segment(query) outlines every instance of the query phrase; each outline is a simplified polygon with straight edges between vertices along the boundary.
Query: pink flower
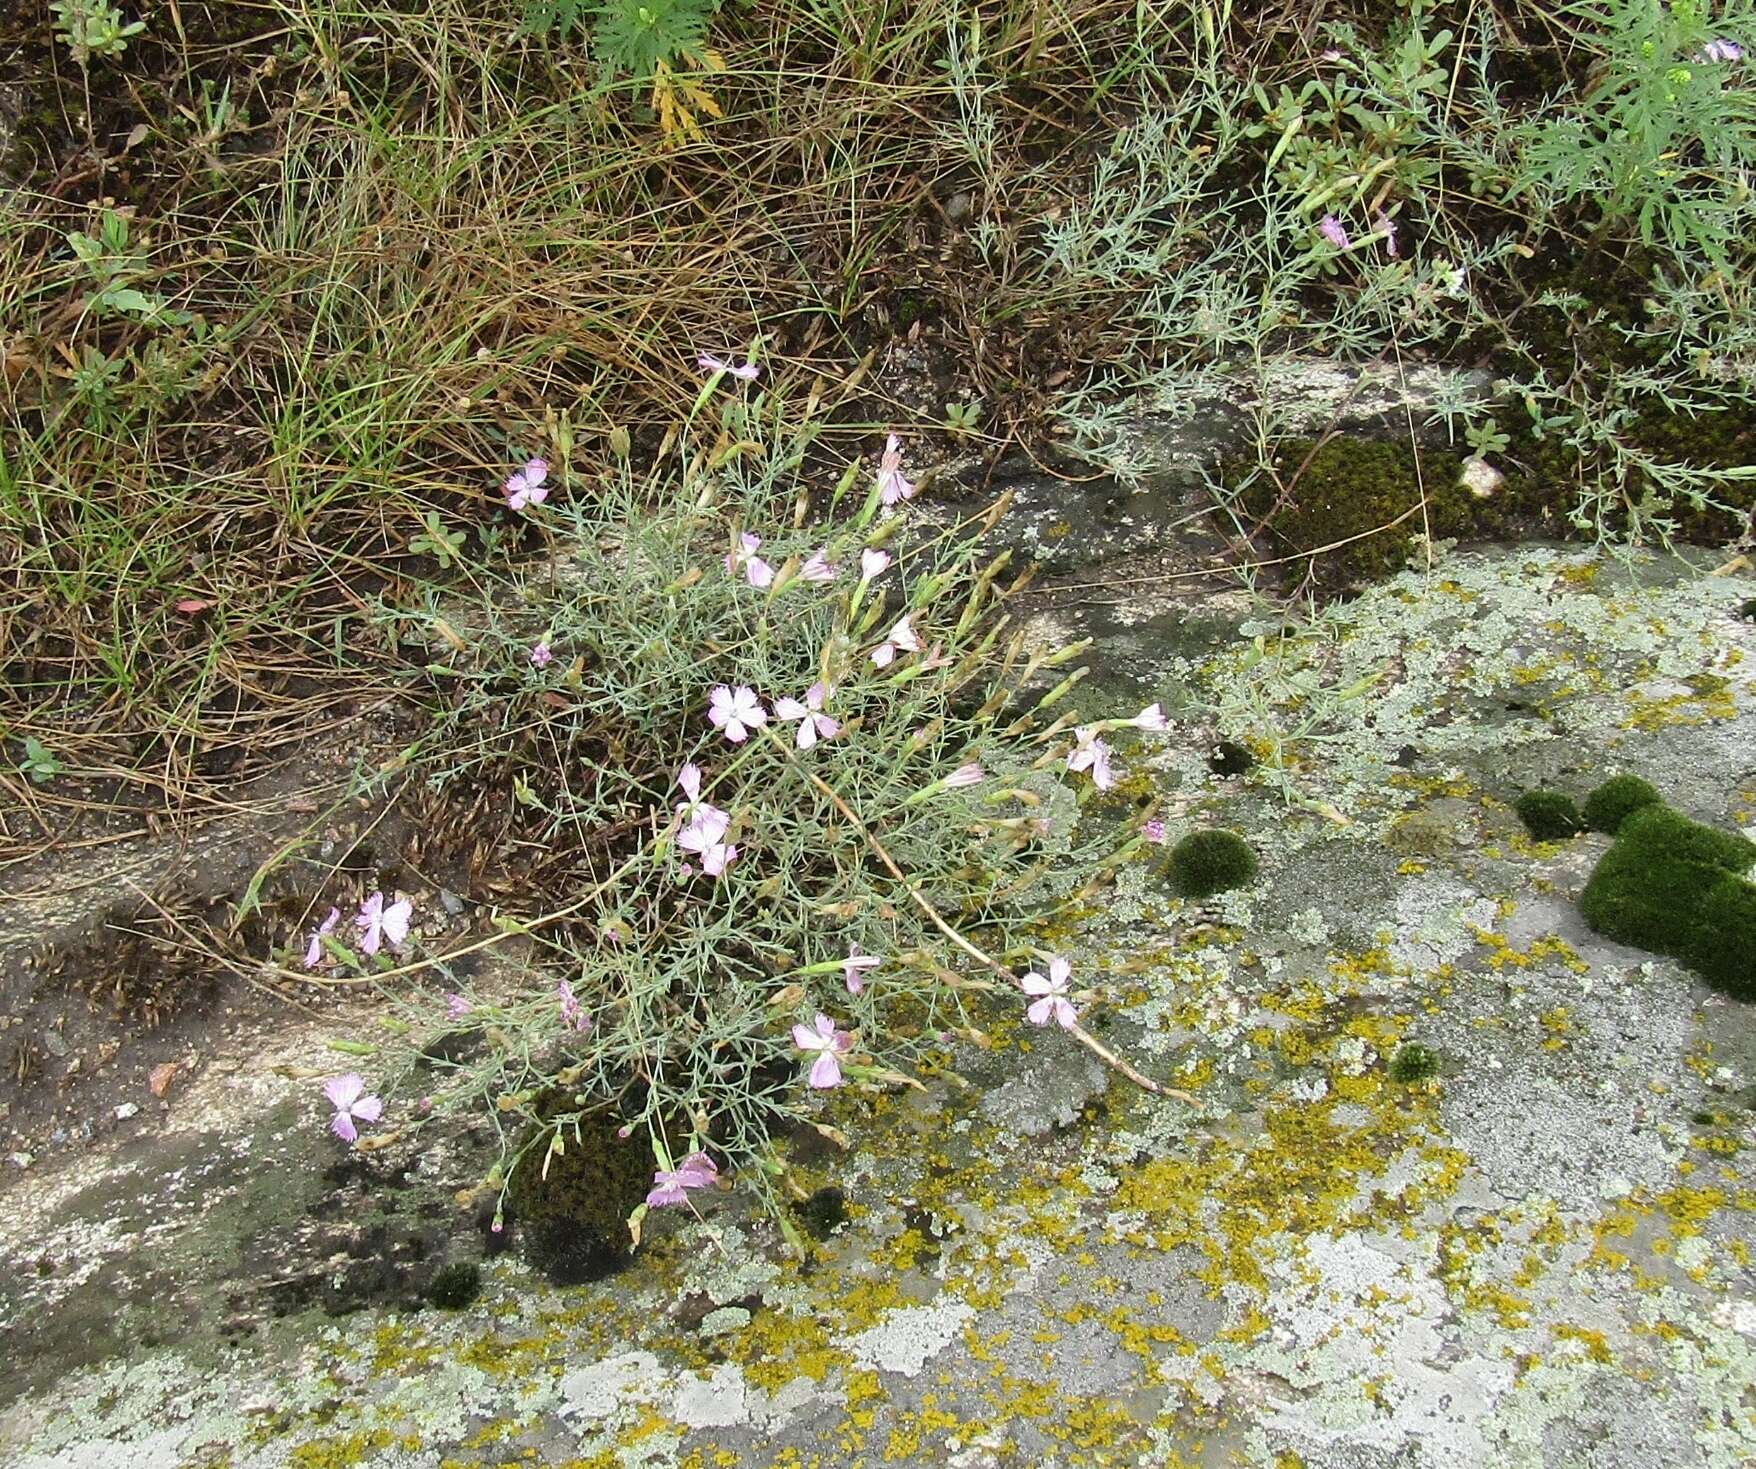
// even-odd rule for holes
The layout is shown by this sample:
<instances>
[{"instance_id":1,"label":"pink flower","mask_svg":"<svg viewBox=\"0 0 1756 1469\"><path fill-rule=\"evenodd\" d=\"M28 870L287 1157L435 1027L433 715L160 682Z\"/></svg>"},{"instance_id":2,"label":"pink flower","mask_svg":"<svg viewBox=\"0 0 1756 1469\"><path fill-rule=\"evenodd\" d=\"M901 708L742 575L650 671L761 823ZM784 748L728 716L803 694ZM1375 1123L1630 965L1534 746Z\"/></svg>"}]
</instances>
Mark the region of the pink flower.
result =
<instances>
[{"instance_id":1,"label":"pink flower","mask_svg":"<svg viewBox=\"0 0 1756 1469\"><path fill-rule=\"evenodd\" d=\"M871 652L871 661L880 668L890 666L899 651L918 652L922 649L918 636L911 626L910 617L905 615L891 629L885 641Z\"/></svg>"},{"instance_id":2,"label":"pink flower","mask_svg":"<svg viewBox=\"0 0 1756 1469\"><path fill-rule=\"evenodd\" d=\"M731 820L726 813L703 802L696 809L689 823L677 838L678 846L699 856L704 871L710 876L720 877L738 856L738 847L724 842Z\"/></svg>"},{"instance_id":3,"label":"pink flower","mask_svg":"<svg viewBox=\"0 0 1756 1469\"><path fill-rule=\"evenodd\" d=\"M759 589L765 589L772 585L774 578L773 569L766 561L754 554L762 543L761 538L751 533L742 533L740 537L740 548L725 557L725 566L728 574L734 574L742 566L750 584Z\"/></svg>"},{"instance_id":4,"label":"pink flower","mask_svg":"<svg viewBox=\"0 0 1756 1469\"><path fill-rule=\"evenodd\" d=\"M1318 228L1324 239L1338 250L1348 250L1350 242L1348 235L1344 227L1333 214L1325 214L1320 221Z\"/></svg>"},{"instance_id":5,"label":"pink flower","mask_svg":"<svg viewBox=\"0 0 1756 1469\"><path fill-rule=\"evenodd\" d=\"M460 993L453 992L446 995L446 1014L449 1019L459 1019L468 1014L473 1008L467 998Z\"/></svg>"},{"instance_id":6,"label":"pink flower","mask_svg":"<svg viewBox=\"0 0 1756 1469\"><path fill-rule=\"evenodd\" d=\"M1082 726L1075 729L1077 744L1068 754L1067 767L1070 771L1090 770L1094 783L1099 790L1108 790L1114 785L1114 777L1110 763L1110 749L1098 735L1094 726Z\"/></svg>"},{"instance_id":7,"label":"pink flower","mask_svg":"<svg viewBox=\"0 0 1756 1469\"><path fill-rule=\"evenodd\" d=\"M1051 956L1048 978L1033 971L1022 976L1021 983L1025 994L1038 997L1027 1009L1027 1018L1036 1025L1043 1026L1054 1020L1064 1028L1072 1028L1077 1020L1077 1012L1067 996L1071 965L1065 958Z\"/></svg>"},{"instance_id":8,"label":"pink flower","mask_svg":"<svg viewBox=\"0 0 1756 1469\"><path fill-rule=\"evenodd\" d=\"M839 574L839 568L827 561L827 547L820 548L807 559L800 568L800 576L808 582L827 583L835 581Z\"/></svg>"},{"instance_id":9,"label":"pink flower","mask_svg":"<svg viewBox=\"0 0 1756 1469\"><path fill-rule=\"evenodd\" d=\"M862 992L864 984L860 971L877 967L883 962L880 957L863 954L858 944L854 943L849 946L848 954L843 963L845 985L849 993L858 994Z\"/></svg>"},{"instance_id":10,"label":"pink flower","mask_svg":"<svg viewBox=\"0 0 1756 1469\"><path fill-rule=\"evenodd\" d=\"M1161 844L1165 841L1166 832L1165 823L1160 819L1154 818L1148 820L1142 827L1143 834L1148 842L1155 844Z\"/></svg>"},{"instance_id":11,"label":"pink flower","mask_svg":"<svg viewBox=\"0 0 1756 1469\"><path fill-rule=\"evenodd\" d=\"M745 685L734 688L722 685L714 688L710 695L709 720L715 727L721 729L730 742L742 744L750 731L765 724L768 716L753 690Z\"/></svg>"},{"instance_id":12,"label":"pink flower","mask_svg":"<svg viewBox=\"0 0 1756 1469\"><path fill-rule=\"evenodd\" d=\"M836 1028L834 1021L826 1015L820 1013L815 1016L812 1028L796 1023L792 1030L795 1045L807 1054L816 1053L817 1057L810 1070L808 1083L813 1089L828 1089L840 1085L843 1079L838 1057L852 1046L852 1035Z\"/></svg>"},{"instance_id":13,"label":"pink flower","mask_svg":"<svg viewBox=\"0 0 1756 1469\"><path fill-rule=\"evenodd\" d=\"M901 440L893 433L888 436L885 449L880 459L878 479L882 504L888 507L912 497L916 492L916 486L901 473Z\"/></svg>"},{"instance_id":14,"label":"pink flower","mask_svg":"<svg viewBox=\"0 0 1756 1469\"><path fill-rule=\"evenodd\" d=\"M700 797L702 773L699 767L692 762L687 762L679 769L676 779L676 784L688 798L687 803L679 803L676 807L677 815L686 821L693 820L695 813L702 805Z\"/></svg>"},{"instance_id":15,"label":"pink flower","mask_svg":"<svg viewBox=\"0 0 1756 1469\"><path fill-rule=\"evenodd\" d=\"M645 1198L649 1207L665 1207L686 1204L687 1190L711 1187L718 1183L718 1168L706 1152L698 1151L687 1156L672 1170L655 1170L653 1187Z\"/></svg>"},{"instance_id":16,"label":"pink flower","mask_svg":"<svg viewBox=\"0 0 1756 1469\"><path fill-rule=\"evenodd\" d=\"M892 558L888 552L875 548L865 548L861 554L861 583L864 584L873 580L884 572L892 564Z\"/></svg>"},{"instance_id":17,"label":"pink flower","mask_svg":"<svg viewBox=\"0 0 1756 1469\"><path fill-rule=\"evenodd\" d=\"M546 641L540 641L532 647L528 660L537 668L545 668L552 660L553 656L552 651Z\"/></svg>"},{"instance_id":18,"label":"pink flower","mask_svg":"<svg viewBox=\"0 0 1756 1469\"><path fill-rule=\"evenodd\" d=\"M1377 216L1377 233L1384 238L1388 255L1392 258L1398 258L1397 226L1388 214L1380 211Z\"/></svg>"},{"instance_id":19,"label":"pink flower","mask_svg":"<svg viewBox=\"0 0 1756 1469\"><path fill-rule=\"evenodd\" d=\"M705 352L698 354L698 367L705 372L724 372L745 381L754 381L759 377L761 369L751 361L747 361L740 365L735 365L714 355Z\"/></svg>"},{"instance_id":20,"label":"pink flower","mask_svg":"<svg viewBox=\"0 0 1756 1469\"><path fill-rule=\"evenodd\" d=\"M819 738L827 740L835 737L840 731L839 721L821 712L826 698L824 683L818 682L810 686L806 693L804 703L786 696L776 701L775 715L782 720L798 720L799 726L796 741L799 750L811 749Z\"/></svg>"},{"instance_id":21,"label":"pink flower","mask_svg":"<svg viewBox=\"0 0 1756 1469\"><path fill-rule=\"evenodd\" d=\"M330 1080L324 1084L324 1094L336 1109L330 1124L336 1135L346 1142L355 1143L358 1137L356 1121L372 1123L381 1119L384 1105L379 1097L365 1094L365 1083L359 1075L350 1073Z\"/></svg>"},{"instance_id":22,"label":"pink flower","mask_svg":"<svg viewBox=\"0 0 1756 1469\"><path fill-rule=\"evenodd\" d=\"M986 777L986 772L978 762L967 762L942 779L941 785L948 789L964 788L980 784Z\"/></svg>"},{"instance_id":23,"label":"pink flower","mask_svg":"<svg viewBox=\"0 0 1756 1469\"><path fill-rule=\"evenodd\" d=\"M548 492L545 483L549 467L548 462L540 458L533 458L527 462L523 468L513 473L504 483L503 488L510 510L522 512L530 506L545 502Z\"/></svg>"},{"instance_id":24,"label":"pink flower","mask_svg":"<svg viewBox=\"0 0 1756 1469\"><path fill-rule=\"evenodd\" d=\"M1735 62L1743 56L1741 45L1728 39L1720 38L1709 41L1703 46L1698 54L1698 58L1702 63L1721 62Z\"/></svg>"},{"instance_id":25,"label":"pink flower","mask_svg":"<svg viewBox=\"0 0 1756 1469\"><path fill-rule=\"evenodd\" d=\"M393 949L407 939L413 904L405 898L386 907L383 893L375 893L364 902L354 921L361 932L360 947L367 955L375 955L386 940Z\"/></svg>"},{"instance_id":26,"label":"pink flower","mask_svg":"<svg viewBox=\"0 0 1756 1469\"><path fill-rule=\"evenodd\" d=\"M579 1032L588 1031L592 1025L592 1019L584 1010L575 996L568 981L563 979L558 983L557 990L563 1023L573 1026Z\"/></svg>"},{"instance_id":27,"label":"pink flower","mask_svg":"<svg viewBox=\"0 0 1756 1469\"><path fill-rule=\"evenodd\" d=\"M324 950L322 938L333 931L339 919L339 910L332 906L327 916L313 933L304 958L305 968L316 969L323 962Z\"/></svg>"},{"instance_id":28,"label":"pink flower","mask_svg":"<svg viewBox=\"0 0 1756 1469\"><path fill-rule=\"evenodd\" d=\"M1159 702L1154 702L1139 712L1131 722L1136 727L1146 731L1165 732L1170 728L1169 723Z\"/></svg>"}]
</instances>

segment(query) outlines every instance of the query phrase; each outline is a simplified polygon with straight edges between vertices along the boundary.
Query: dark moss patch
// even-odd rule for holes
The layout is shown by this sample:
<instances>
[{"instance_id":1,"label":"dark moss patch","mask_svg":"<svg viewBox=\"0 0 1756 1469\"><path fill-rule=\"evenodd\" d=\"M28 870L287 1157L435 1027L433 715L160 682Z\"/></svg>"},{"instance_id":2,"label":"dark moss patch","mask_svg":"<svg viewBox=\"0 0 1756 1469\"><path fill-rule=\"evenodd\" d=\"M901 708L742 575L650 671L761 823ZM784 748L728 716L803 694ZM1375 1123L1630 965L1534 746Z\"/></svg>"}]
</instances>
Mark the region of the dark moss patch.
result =
<instances>
[{"instance_id":1,"label":"dark moss patch","mask_svg":"<svg viewBox=\"0 0 1756 1469\"><path fill-rule=\"evenodd\" d=\"M1440 1057L1435 1051L1419 1043L1410 1042L1399 1046L1388 1065L1388 1073L1392 1081L1402 1085L1420 1084L1436 1076L1440 1068Z\"/></svg>"},{"instance_id":2,"label":"dark moss patch","mask_svg":"<svg viewBox=\"0 0 1756 1469\"><path fill-rule=\"evenodd\" d=\"M1244 508L1263 526L1280 554L1310 557L1310 582L1327 595L1342 592L1405 568L1413 538L1430 530L1434 536L1482 535L1483 505L1460 482L1462 458L1449 452L1416 452L1407 444L1337 435L1323 442L1296 438L1282 443L1274 454L1277 477L1258 476L1243 493Z\"/></svg>"},{"instance_id":3,"label":"dark moss patch","mask_svg":"<svg viewBox=\"0 0 1756 1469\"><path fill-rule=\"evenodd\" d=\"M1598 863L1580 899L1581 914L1595 931L1619 942L1676 958L1718 987L1741 999L1756 999L1756 889L1743 877L1756 857L1756 844L1691 820L1664 806L1648 804L1626 816L1610 849Z\"/></svg>"},{"instance_id":4,"label":"dark moss patch","mask_svg":"<svg viewBox=\"0 0 1756 1469\"><path fill-rule=\"evenodd\" d=\"M547 1115L520 1142L530 1144L510 1176L507 1198L523 1252L532 1265L562 1284L578 1284L604 1277L625 1264L633 1250L626 1220L650 1189L654 1167L651 1150L644 1140L618 1137L619 1118L602 1113L578 1117L558 1106L542 1109ZM551 1154L547 1140L558 1132L564 1150Z\"/></svg>"},{"instance_id":5,"label":"dark moss patch","mask_svg":"<svg viewBox=\"0 0 1756 1469\"><path fill-rule=\"evenodd\" d=\"M1739 607L1736 614L1739 619L1748 622L1756 622L1756 598L1746 599Z\"/></svg>"},{"instance_id":6,"label":"dark moss patch","mask_svg":"<svg viewBox=\"0 0 1756 1469\"><path fill-rule=\"evenodd\" d=\"M1655 787L1640 777L1625 774L1612 777L1601 784L1587 797L1583 812L1584 820L1591 829L1612 835L1617 833L1628 816L1644 806L1662 804L1662 797Z\"/></svg>"},{"instance_id":7,"label":"dark moss patch","mask_svg":"<svg viewBox=\"0 0 1756 1469\"><path fill-rule=\"evenodd\" d=\"M1182 892L1189 896L1202 897L1237 888L1250 882L1257 873L1257 860L1249 844L1235 833L1222 830L1204 830L1191 833L1177 843L1169 855L1170 871Z\"/></svg>"},{"instance_id":8,"label":"dark moss patch","mask_svg":"<svg viewBox=\"0 0 1756 1469\"><path fill-rule=\"evenodd\" d=\"M1221 740L1211 751L1207 761L1209 770L1215 775L1224 778L1233 778L1247 773L1256 765L1255 757L1245 746L1230 740Z\"/></svg>"},{"instance_id":9,"label":"dark moss patch","mask_svg":"<svg viewBox=\"0 0 1756 1469\"><path fill-rule=\"evenodd\" d=\"M1515 803L1515 809L1532 837L1541 841L1556 841L1570 838L1586 828L1578 806L1572 797L1562 792L1539 789L1524 792Z\"/></svg>"},{"instance_id":10,"label":"dark moss patch","mask_svg":"<svg viewBox=\"0 0 1756 1469\"><path fill-rule=\"evenodd\" d=\"M830 1185L818 1189L806 1199L794 1206L795 1211L808 1233L821 1242L828 1239L848 1220L845 1193L839 1186Z\"/></svg>"},{"instance_id":11,"label":"dark moss patch","mask_svg":"<svg viewBox=\"0 0 1756 1469\"><path fill-rule=\"evenodd\" d=\"M443 1266L428 1285L427 1298L434 1305L442 1309L462 1310L474 1303L481 1291L481 1274L479 1266L472 1262L460 1261Z\"/></svg>"}]
</instances>

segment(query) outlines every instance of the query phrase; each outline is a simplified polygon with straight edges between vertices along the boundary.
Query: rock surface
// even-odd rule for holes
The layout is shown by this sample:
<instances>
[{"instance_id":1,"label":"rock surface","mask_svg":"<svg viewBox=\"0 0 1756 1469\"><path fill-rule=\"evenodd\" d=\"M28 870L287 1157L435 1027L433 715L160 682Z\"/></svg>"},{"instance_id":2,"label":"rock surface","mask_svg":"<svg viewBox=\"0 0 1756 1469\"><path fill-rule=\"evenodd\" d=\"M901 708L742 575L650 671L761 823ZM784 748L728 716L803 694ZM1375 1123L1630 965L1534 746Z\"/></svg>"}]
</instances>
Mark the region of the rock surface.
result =
<instances>
[{"instance_id":1,"label":"rock surface","mask_svg":"<svg viewBox=\"0 0 1756 1469\"><path fill-rule=\"evenodd\" d=\"M233 1056L140 1135L9 1183L0 1226L0 1326L9 1363L0 1457L21 1469L475 1465L1231 1465L1355 1469L1734 1467L1756 1457L1756 1012L1713 994L1673 963L1607 943L1583 928L1574 901L1605 839L1533 844L1509 808L1521 789L1543 782L1579 795L1619 768L1649 777L1679 810L1731 830L1756 823L1756 629L1735 616L1751 587L1678 562L1621 563L1532 548L1451 556L1295 626L1233 600L1195 605L1145 567L1126 590L1051 593L1038 610L1040 635L1094 626L1107 654L1082 703L1108 715L1160 697L1180 711L1176 729L1123 748L1120 799L1157 795L1170 840L1197 823L1242 831L1262 862L1253 886L1195 906L1171 896L1150 857L1126 867L1099 909L1057 935L1104 1038L1196 1100L1155 1099L1098 1069L1061 1037L997 1012L994 1050L959 1052L925 1095L834 1096L823 1105L853 1150L819 1158L807 1179L846 1190L849 1220L801 1262L731 1193L689 1217L649 1220L649 1244L623 1274L571 1290L548 1286L508 1254L487 1261L482 1296L461 1312L350 1304L419 1294L427 1266L483 1248L446 1196L479 1165L465 1136L417 1155L348 1155L323 1134L321 1025L289 1026L270 1052ZM1386 1067L1407 1040L1441 1058L1433 1080L1400 1085ZM1248 746L1259 762L1249 777L1216 778L1206 756L1220 737Z\"/></svg>"}]
</instances>

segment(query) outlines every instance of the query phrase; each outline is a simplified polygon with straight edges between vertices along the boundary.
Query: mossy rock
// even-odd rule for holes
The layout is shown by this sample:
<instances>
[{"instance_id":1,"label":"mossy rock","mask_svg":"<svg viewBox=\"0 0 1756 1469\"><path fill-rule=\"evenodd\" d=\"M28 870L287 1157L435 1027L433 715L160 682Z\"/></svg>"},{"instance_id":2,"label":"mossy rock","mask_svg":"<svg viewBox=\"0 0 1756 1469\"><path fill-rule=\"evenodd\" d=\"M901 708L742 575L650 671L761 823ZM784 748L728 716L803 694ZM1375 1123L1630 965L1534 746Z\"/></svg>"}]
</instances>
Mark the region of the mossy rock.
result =
<instances>
[{"instance_id":1,"label":"mossy rock","mask_svg":"<svg viewBox=\"0 0 1756 1469\"><path fill-rule=\"evenodd\" d=\"M1612 777L1601 784L1587 797L1583 813L1585 821L1591 829L1612 835L1617 833L1628 816L1645 806L1663 804L1663 798L1655 787L1638 776L1625 774Z\"/></svg>"},{"instance_id":2,"label":"mossy rock","mask_svg":"<svg viewBox=\"0 0 1756 1469\"><path fill-rule=\"evenodd\" d=\"M546 1141L556 1125L547 1120L527 1131L520 1144L539 1138L524 1153L509 1179L508 1201L523 1253L532 1265L562 1284L577 1284L601 1278L625 1264L633 1250L626 1220L651 1188L655 1161L644 1135L626 1139L618 1137L619 1118L600 1112L579 1119L560 1123L564 1151L550 1155ZM546 1118L563 1109L560 1104L539 1109Z\"/></svg>"},{"instance_id":3,"label":"mossy rock","mask_svg":"<svg viewBox=\"0 0 1756 1469\"><path fill-rule=\"evenodd\" d=\"M1244 506L1252 517L1261 519L1279 551L1293 555L1313 553L1312 581L1319 590L1330 595L1393 574L1407 566L1412 540L1430 527L1434 537L1482 535L1497 528L1491 502L1478 501L1460 482L1462 459L1455 453L1422 451L1418 459L1408 444L1337 435L1324 442L1297 438L1278 445L1275 458L1281 484L1269 476L1258 476L1244 492Z\"/></svg>"},{"instance_id":4,"label":"mossy rock","mask_svg":"<svg viewBox=\"0 0 1756 1469\"><path fill-rule=\"evenodd\" d=\"M1171 850L1168 861L1171 873L1184 895L1195 897L1204 897L1240 887L1251 881L1257 873L1257 860L1249 844L1234 832L1221 830L1201 830L1186 835Z\"/></svg>"},{"instance_id":5,"label":"mossy rock","mask_svg":"<svg viewBox=\"0 0 1756 1469\"><path fill-rule=\"evenodd\" d=\"M1515 809L1532 837L1540 841L1556 841L1568 839L1586 828L1578 806L1571 796L1552 790L1538 789L1524 792L1515 803Z\"/></svg>"},{"instance_id":6,"label":"mossy rock","mask_svg":"<svg viewBox=\"0 0 1756 1469\"><path fill-rule=\"evenodd\" d=\"M1612 940L1676 958L1737 999L1756 1000L1756 889L1744 878L1756 858L1756 843L1693 821L1663 805L1647 804L1624 818L1613 845L1599 862L1579 900L1582 914L1591 929Z\"/></svg>"}]
</instances>

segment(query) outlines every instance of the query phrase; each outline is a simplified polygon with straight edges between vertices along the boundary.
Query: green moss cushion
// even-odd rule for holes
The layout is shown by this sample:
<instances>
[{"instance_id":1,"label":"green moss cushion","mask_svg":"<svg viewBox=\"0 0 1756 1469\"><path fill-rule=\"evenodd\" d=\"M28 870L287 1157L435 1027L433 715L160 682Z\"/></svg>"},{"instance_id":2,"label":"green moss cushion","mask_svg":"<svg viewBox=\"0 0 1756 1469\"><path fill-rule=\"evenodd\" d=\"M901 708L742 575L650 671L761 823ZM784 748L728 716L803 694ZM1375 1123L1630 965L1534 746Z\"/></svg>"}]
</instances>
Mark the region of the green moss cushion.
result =
<instances>
[{"instance_id":1,"label":"green moss cushion","mask_svg":"<svg viewBox=\"0 0 1756 1469\"><path fill-rule=\"evenodd\" d=\"M1583 813L1585 821L1592 829L1613 835L1617 833L1626 817L1644 806L1662 804L1662 797L1655 787L1640 777L1625 774L1612 777L1601 784L1587 797Z\"/></svg>"},{"instance_id":2,"label":"green moss cushion","mask_svg":"<svg viewBox=\"0 0 1756 1469\"><path fill-rule=\"evenodd\" d=\"M1615 842L1595 868L1580 899L1581 912L1592 929L1615 941L1678 958L1719 987L1741 999L1756 999L1756 889L1744 878L1756 858L1756 843L1693 821L1664 806L1646 804L1622 820Z\"/></svg>"}]
</instances>

